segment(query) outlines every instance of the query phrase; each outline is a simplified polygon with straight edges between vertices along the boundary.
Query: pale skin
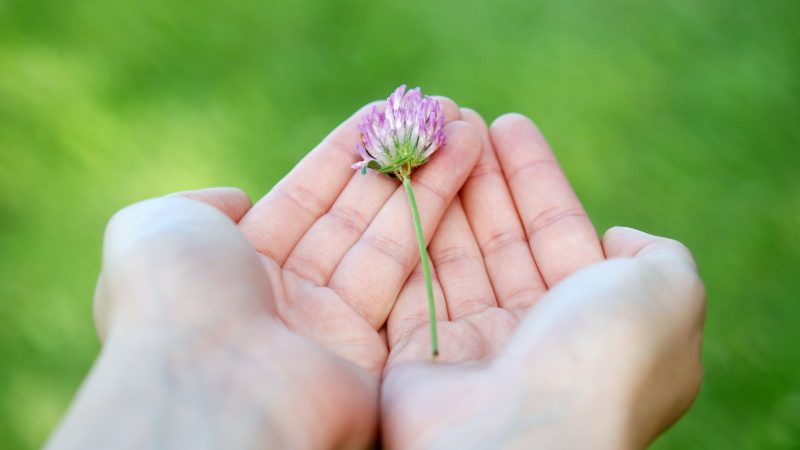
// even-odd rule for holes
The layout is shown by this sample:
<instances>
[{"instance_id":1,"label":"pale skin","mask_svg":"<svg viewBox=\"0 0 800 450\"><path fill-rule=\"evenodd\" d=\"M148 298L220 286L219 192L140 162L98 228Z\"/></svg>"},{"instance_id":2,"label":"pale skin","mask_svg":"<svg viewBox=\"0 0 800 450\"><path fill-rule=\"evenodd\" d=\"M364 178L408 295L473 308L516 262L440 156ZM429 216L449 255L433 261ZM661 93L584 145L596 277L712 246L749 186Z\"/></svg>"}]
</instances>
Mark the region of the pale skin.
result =
<instances>
[{"instance_id":1,"label":"pale skin","mask_svg":"<svg viewBox=\"0 0 800 450\"><path fill-rule=\"evenodd\" d=\"M412 221L403 189L397 181L372 173L362 176L348 167L359 158L353 149L359 137L356 125L364 110L345 121L254 206L239 189L221 188L182 193L133 205L117 214L107 226L102 269L95 298L95 316L104 349L61 425L48 443L50 448L368 448L379 438L387 448L586 448L641 448L684 413L698 391L701 379L700 349L705 296L691 256L682 244L629 229L613 228L600 241L543 137L529 120L517 115L501 116L489 129L477 114L441 97L447 119L448 144L412 176L433 267L440 334L440 362L431 362L427 307Z\"/></svg>"}]
</instances>

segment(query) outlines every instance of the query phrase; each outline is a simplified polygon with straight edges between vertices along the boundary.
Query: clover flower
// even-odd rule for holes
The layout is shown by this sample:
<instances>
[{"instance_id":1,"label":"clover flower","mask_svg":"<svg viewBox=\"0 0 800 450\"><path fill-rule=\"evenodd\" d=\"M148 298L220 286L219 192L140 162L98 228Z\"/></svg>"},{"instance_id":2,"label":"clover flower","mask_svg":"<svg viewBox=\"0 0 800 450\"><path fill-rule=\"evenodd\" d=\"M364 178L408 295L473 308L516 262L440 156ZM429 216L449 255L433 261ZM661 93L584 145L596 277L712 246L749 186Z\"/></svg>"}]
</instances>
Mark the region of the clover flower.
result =
<instances>
[{"instance_id":1,"label":"clover flower","mask_svg":"<svg viewBox=\"0 0 800 450\"><path fill-rule=\"evenodd\" d=\"M439 355L434 298L429 264L421 221L410 178L413 169L425 163L435 151L445 144L446 138L444 127L445 119L438 101L428 96L423 97L419 88L412 89L406 93L406 85L401 85L389 97L383 111L374 106L358 127L361 132L361 142L357 145L357 149L363 160L353 165L352 169L360 169L363 175L368 168L401 180L407 194L414 224L426 286L430 321L432 357L435 362Z\"/></svg>"},{"instance_id":2,"label":"clover flower","mask_svg":"<svg viewBox=\"0 0 800 450\"><path fill-rule=\"evenodd\" d=\"M375 106L358 127L361 132L362 141L357 145L357 149L363 160L353 165L353 169L360 169L364 174L368 168L392 176L409 175L414 168L425 163L432 154L445 143L444 119L439 102L428 96L423 97L419 87L406 91L406 85L401 85L388 97L384 110L380 111Z\"/></svg>"}]
</instances>

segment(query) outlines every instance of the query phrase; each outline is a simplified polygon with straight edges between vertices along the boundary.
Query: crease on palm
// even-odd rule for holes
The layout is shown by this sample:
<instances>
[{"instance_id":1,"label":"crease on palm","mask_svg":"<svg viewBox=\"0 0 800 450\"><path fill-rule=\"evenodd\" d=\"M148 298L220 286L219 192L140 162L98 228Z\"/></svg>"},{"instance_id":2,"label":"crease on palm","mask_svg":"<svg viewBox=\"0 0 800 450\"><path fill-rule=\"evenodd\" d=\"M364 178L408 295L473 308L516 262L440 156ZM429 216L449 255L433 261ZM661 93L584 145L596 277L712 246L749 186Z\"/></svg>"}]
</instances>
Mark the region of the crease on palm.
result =
<instances>
[{"instance_id":1,"label":"crease on palm","mask_svg":"<svg viewBox=\"0 0 800 450\"><path fill-rule=\"evenodd\" d=\"M520 317L546 292L547 286L587 262L574 260L567 269L552 262L552 243L577 227L592 262L602 259L598 238L557 163L542 165L536 161L556 161L540 134L530 137L532 125L515 116L500 137L500 152L479 115L469 110L461 110L445 98L451 144L421 171L420 194L427 209L422 211L429 251L434 262L437 315L442 318L444 361L479 360L494 355L510 335ZM358 156L341 150L347 142L357 143L358 133L354 125L368 105L337 128L241 220L240 229L260 253L274 262L272 278L279 280L283 294L278 313L291 328L305 332L346 358L377 374L390 349L394 349L392 358L398 361L418 359L415 348L426 339L427 311L420 277L414 275L418 259L407 208L398 183L380 176L355 176L348 167ZM552 203L544 206L525 192L539 194L548 189ZM455 153L477 145L476 161ZM525 225L540 223L543 215L553 216L546 224L527 231ZM461 194L445 209L441 197L452 197L459 188ZM378 334L381 327L387 326L387 343ZM538 236L555 229L557 236ZM540 186L529 186L533 177ZM548 262L542 271L540 258Z\"/></svg>"},{"instance_id":2,"label":"crease on palm","mask_svg":"<svg viewBox=\"0 0 800 450\"><path fill-rule=\"evenodd\" d=\"M384 177L355 175L349 167L358 155L341 152L342 142L356 142L359 134L353 123L360 118L361 111L343 123L309 154L269 193L250 210L239 223L240 229L258 251L275 265L266 264L273 279L279 280L284 294L277 312L291 328L308 334L340 355L378 375L382 372L388 350L379 330L383 327L399 291L419 257L416 240L403 189L397 182ZM451 142L411 178L420 203L424 230L428 241L446 207L468 175L480 152L480 141L471 126L458 120L458 109L450 100L441 99L450 120L446 126Z\"/></svg>"}]
</instances>

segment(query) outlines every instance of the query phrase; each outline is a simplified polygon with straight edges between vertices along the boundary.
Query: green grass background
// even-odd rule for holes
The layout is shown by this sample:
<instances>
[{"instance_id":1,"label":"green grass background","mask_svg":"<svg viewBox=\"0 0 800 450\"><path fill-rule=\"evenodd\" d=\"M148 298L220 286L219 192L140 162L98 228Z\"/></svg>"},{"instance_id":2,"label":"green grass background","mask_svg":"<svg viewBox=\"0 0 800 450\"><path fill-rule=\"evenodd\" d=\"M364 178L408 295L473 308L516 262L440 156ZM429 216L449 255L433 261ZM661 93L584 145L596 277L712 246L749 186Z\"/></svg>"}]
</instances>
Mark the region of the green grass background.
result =
<instances>
[{"instance_id":1,"label":"green grass background","mask_svg":"<svg viewBox=\"0 0 800 450\"><path fill-rule=\"evenodd\" d=\"M800 444L800 70L800 1L552 1L480 2L467 0L434 2L314 1L184 1L0 0L0 447L8 449L40 447L62 415L99 349L90 314L104 225L113 212L134 201L178 190L217 185L243 186L255 199L264 194L305 152L362 103L385 96L400 83L422 86L426 92L445 94L491 119L508 110L529 114L545 132L600 232L617 223L680 239L694 251L710 295L705 346L706 382L691 412L653 445L657 449L797 448Z\"/></svg>"}]
</instances>

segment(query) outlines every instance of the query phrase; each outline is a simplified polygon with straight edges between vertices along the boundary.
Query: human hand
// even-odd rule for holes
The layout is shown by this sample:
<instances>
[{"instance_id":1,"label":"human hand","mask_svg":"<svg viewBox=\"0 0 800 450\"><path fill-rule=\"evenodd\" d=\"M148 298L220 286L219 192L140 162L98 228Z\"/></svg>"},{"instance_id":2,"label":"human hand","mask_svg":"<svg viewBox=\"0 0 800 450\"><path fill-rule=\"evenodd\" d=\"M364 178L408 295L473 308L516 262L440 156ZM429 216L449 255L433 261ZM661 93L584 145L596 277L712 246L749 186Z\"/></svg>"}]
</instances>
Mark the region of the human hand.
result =
<instances>
[{"instance_id":1,"label":"human hand","mask_svg":"<svg viewBox=\"0 0 800 450\"><path fill-rule=\"evenodd\" d=\"M479 115L464 109L461 116L481 130L484 146L480 161L455 202L448 209L428 249L434 266L441 363L430 363L428 322L423 281L418 268L404 287L387 322L390 355L382 387L381 416L384 439L389 448L641 448L682 415L696 395L701 381L700 346L705 303L704 292L690 254L680 243L624 228L611 228L601 242L544 139L529 119L516 115L502 116L488 130Z\"/></svg>"},{"instance_id":2,"label":"human hand","mask_svg":"<svg viewBox=\"0 0 800 450\"><path fill-rule=\"evenodd\" d=\"M252 209L246 195L236 190L203 190L140 203L119 212L107 227L104 261L95 301L98 332L104 342L102 355L50 446L83 448L177 446L201 447L224 441L226 448L265 446L280 448L358 448L371 443L377 426L378 380L387 356L386 342L379 332L399 290L419 256L403 189L385 177L363 177L349 168L359 157L353 150L357 141L356 114L332 133ZM423 205L421 215L429 236L474 165L480 153L479 137L469 124L457 121L460 111L450 100L441 99L448 119L449 144L440 150L436 160L415 174L414 184Z\"/></svg>"},{"instance_id":3,"label":"human hand","mask_svg":"<svg viewBox=\"0 0 800 450\"><path fill-rule=\"evenodd\" d=\"M385 339L380 333L400 290L419 259L416 236L405 192L396 180L377 174L363 175L351 169L351 165L360 159L354 148L361 139L357 124L362 118L369 105L341 125L304 159L241 219L240 229L258 251L276 294L277 313L289 328L311 337L330 350L379 377L383 370L388 352ZM427 164L413 173L412 181L419 205L422 224L428 241L448 206L470 173L480 154L480 138L473 126L460 120L460 110L450 99L440 98L448 141Z\"/></svg>"},{"instance_id":4,"label":"human hand","mask_svg":"<svg viewBox=\"0 0 800 450\"><path fill-rule=\"evenodd\" d=\"M240 190L225 188L190 192L142 202L118 212L107 227L103 255L103 267L95 298L95 319L104 348L62 425L50 441L49 448L262 448L362 448L373 440L376 423L377 383L375 377L286 328L277 314L278 299L256 253L235 224L251 206L248 197Z\"/></svg>"}]
</instances>

